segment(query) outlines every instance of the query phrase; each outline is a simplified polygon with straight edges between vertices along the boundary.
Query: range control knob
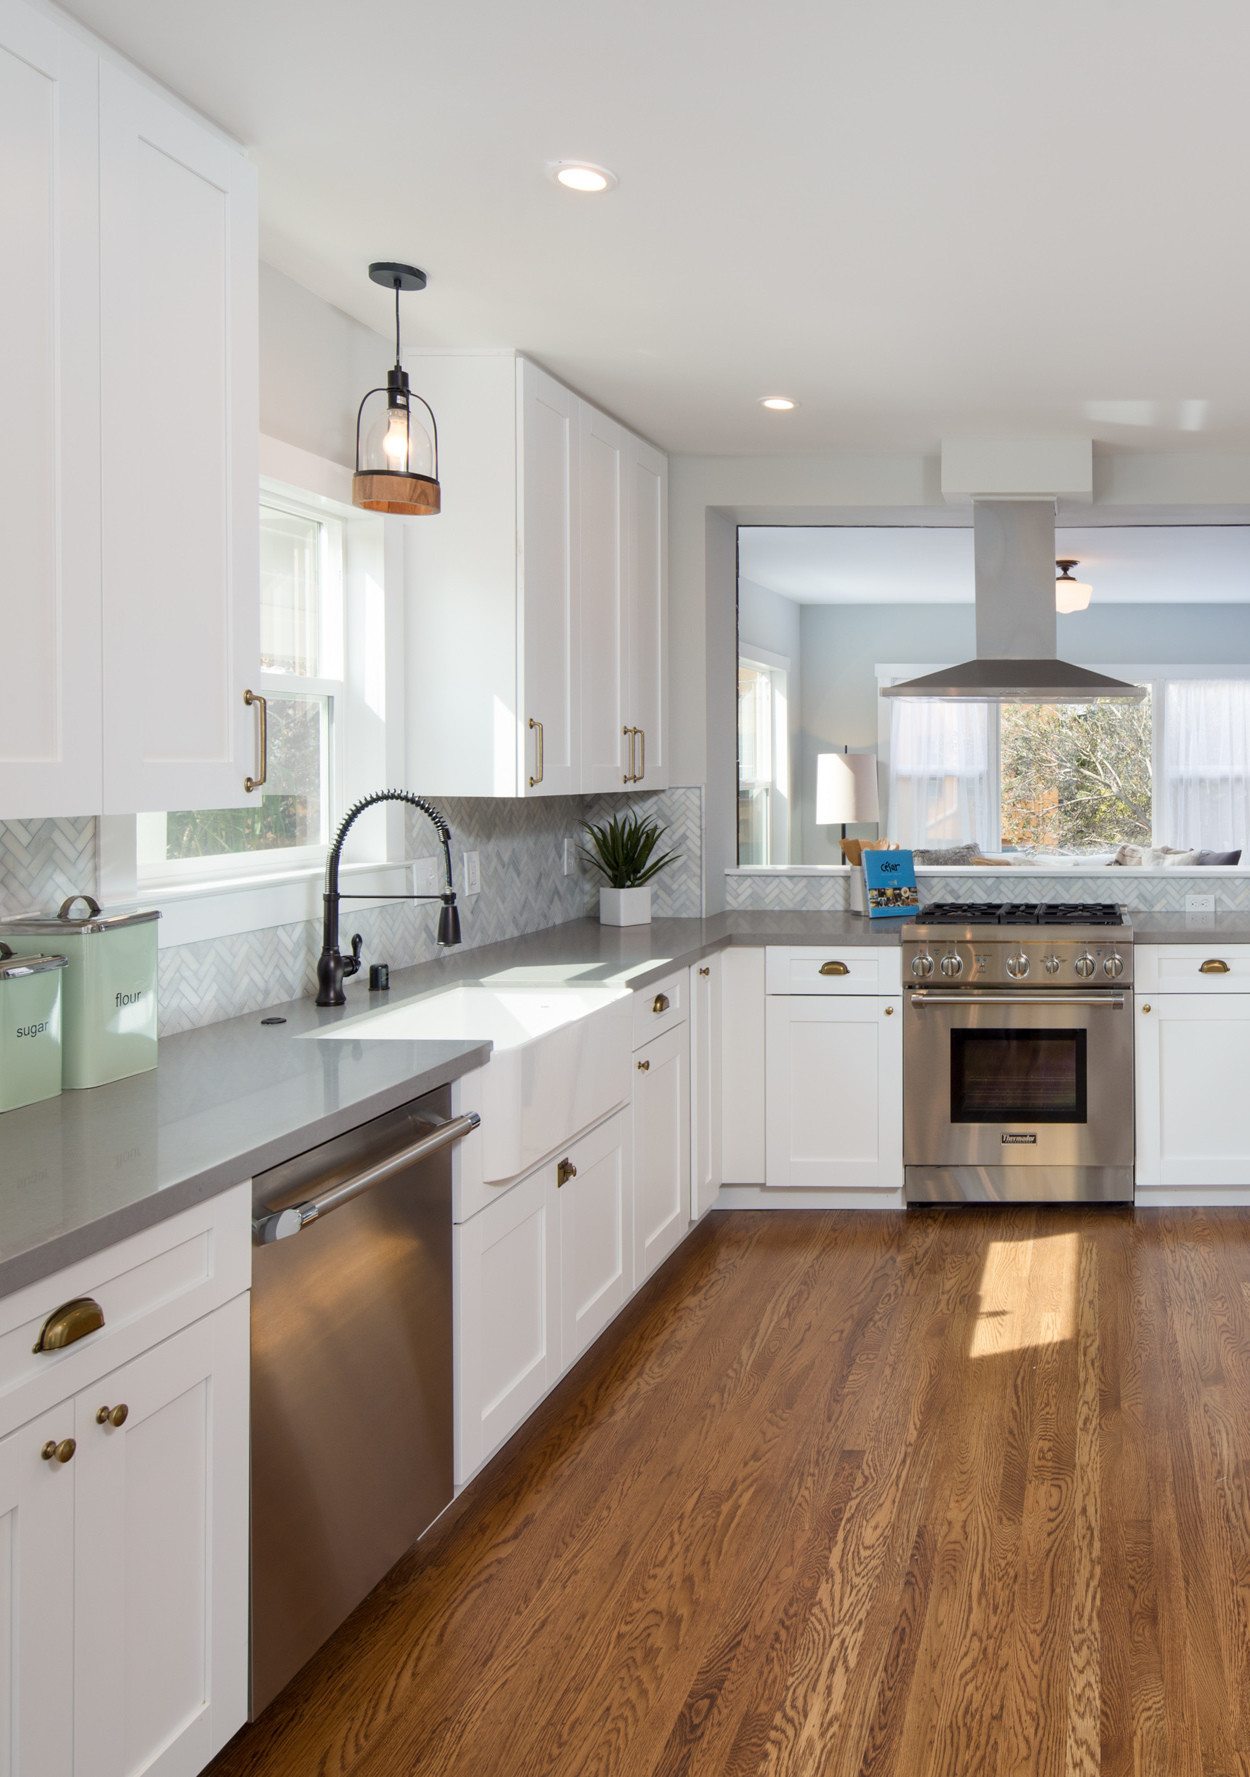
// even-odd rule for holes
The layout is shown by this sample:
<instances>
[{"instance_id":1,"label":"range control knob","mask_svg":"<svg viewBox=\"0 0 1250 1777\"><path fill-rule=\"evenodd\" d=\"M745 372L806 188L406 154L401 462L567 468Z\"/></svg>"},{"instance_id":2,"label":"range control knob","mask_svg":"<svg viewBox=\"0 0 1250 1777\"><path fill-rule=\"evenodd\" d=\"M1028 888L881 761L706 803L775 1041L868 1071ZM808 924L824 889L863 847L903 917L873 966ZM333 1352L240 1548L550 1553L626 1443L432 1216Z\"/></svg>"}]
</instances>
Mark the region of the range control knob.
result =
<instances>
[{"instance_id":1,"label":"range control knob","mask_svg":"<svg viewBox=\"0 0 1250 1777\"><path fill-rule=\"evenodd\" d=\"M911 965L911 972L918 977L928 977L932 975L934 964L932 956L926 953L922 953L913 957Z\"/></svg>"},{"instance_id":2,"label":"range control knob","mask_svg":"<svg viewBox=\"0 0 1250 1777\"><path fill-rule=\"evenodd\" d=\"M1018 952L1007 958L1005 966L1008 975L1013 979L1021 979L1028 975L1030 967L1030 960L1026 953Z\"/></svg>"},{"instance_id":3,"label":"range control knob","mask_svg":"<svg viewBox=\"0 0 1250 1777\"><path fill-rule=\"evenodd\" d=\"M1113 953L1104 960L1103 967L1104 972L1108 977L1116 978L1122 975L1124 966L1123 961L1117 953Z\"/></svg>"},{"instance_id":4,"label":"range control knob","mask_svg":"<svg viewBox=\"0 0 1250 1777\"><path fill-rule=\"evenodd\" d=\"M954 953L949 953L941 958L939 966L942 974L948 978L956 977L962 973L963 965L961 957Z\"/></svg>"},{"instance_id":5,"label":"range control knob","mask_svg":"<svg viewBox=\"0 0 1250 1777\"><path fill-rule=\"evenodd\" d=\"M1086 979L1094 974L1097 966L1094 957L1086 951L1076 959L1074 966L1076 974L1082 979Z\"/></svg>"},{"instance_id":6,"label":"range control knob","mask_svg":"<svg viewBox=\"0 0 1250 1777\"><path fill-rule=\"evenodd\" d=\"M1047 973L1052 976L1058 973L1062 966L1060 957L1053 953L1044 958L1044 967Z\"/></svg>"}]
</instances>

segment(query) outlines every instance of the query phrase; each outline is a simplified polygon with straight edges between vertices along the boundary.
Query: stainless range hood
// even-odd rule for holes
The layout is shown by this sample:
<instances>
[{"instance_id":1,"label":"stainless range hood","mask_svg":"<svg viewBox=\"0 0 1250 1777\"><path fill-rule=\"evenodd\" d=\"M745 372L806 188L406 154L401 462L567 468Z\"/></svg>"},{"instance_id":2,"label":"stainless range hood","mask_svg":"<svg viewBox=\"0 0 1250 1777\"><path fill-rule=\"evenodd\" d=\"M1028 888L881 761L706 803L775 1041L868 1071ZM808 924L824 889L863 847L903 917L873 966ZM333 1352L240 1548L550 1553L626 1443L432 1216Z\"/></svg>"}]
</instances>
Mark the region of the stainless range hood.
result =
<instances>
[{"instance_id":1,"label":"stainless range hood","mask_svg":"<svg viewBox=\"0 0 1250 1777\"><path fill-rule=\"evenodd\" d=\"M1142 701L1146 689L1057 659L1054 504L1052 500L974 500L974 555L977 657L971 661L881 689L882 697L946 698L980 702L1086 703L1100 699Z\"/></svg>"}]
</instances>

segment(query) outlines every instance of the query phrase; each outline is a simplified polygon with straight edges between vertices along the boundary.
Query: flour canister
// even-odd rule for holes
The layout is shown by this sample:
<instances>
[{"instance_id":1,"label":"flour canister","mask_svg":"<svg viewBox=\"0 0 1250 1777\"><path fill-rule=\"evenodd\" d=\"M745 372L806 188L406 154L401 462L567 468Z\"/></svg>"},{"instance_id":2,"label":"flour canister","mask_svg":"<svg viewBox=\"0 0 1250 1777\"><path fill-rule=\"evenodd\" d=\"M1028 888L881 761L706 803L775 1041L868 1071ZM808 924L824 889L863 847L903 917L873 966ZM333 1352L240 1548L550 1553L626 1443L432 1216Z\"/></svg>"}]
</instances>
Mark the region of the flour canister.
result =
<instances>
[{"instance_id":1,"label":"flour canister","mask_svg":"<svg viewBox=\"0 0 1250 1777\"><path fill-rule=\"evenodd\" d=\"M83 894L66 900L55 917L37 914L0 922L0 937L17 955L47 950L67 957L62 996L62 1082L66 1089L93 1087L155 1068L157 1064L157 910L106 914L92 897ZM72 910L81 902L87 911L76 918Z\"/></svg>"},{"instance_id":2,"label":"flour canister","mask_svg":"<svg viewBox=\"0 0 1250 1777\"><path fill-rule=\"evenodd\" d=\"M37 954L17 956L7 943L0 942L0 1113L58 1095L62 1087L62 1022L61 989L66 957Z\"/></svg>"}]
</instances>

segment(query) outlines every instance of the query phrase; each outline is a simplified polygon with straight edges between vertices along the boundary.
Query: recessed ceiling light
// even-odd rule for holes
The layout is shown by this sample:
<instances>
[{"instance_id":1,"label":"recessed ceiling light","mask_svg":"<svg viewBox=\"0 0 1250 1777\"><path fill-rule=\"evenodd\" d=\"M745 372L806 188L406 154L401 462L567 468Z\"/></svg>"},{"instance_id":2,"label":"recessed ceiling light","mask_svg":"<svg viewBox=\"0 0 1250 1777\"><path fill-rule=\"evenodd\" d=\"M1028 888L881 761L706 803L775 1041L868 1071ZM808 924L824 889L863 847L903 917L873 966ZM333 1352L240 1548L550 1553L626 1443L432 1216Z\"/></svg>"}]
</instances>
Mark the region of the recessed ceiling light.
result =
<instances>
[{"instance_id":1,"label":"recessed ceiling light","mask_svg":"<svg viewBox=\"0 0 1250 1777\"><path fill-rule=\"evenodd\" d=\"M760 398L760 404L767 409L775 411L789 411L794 409L798 406L797 402L789 398L781 396L772 396Z\"/></svg>"},{"instance_id":2,"label":"recessed ceiling light","mask_svg":"<svg viewBox=\"0 0 1250 1777\"><path fill-rule=\"evenodd\" d=\"M592 163L570 162L559 162L551 168L552 177L565 188L582 193L600 193L617 185L617 177L610 170Z\"/></svg>"}]
</instances>

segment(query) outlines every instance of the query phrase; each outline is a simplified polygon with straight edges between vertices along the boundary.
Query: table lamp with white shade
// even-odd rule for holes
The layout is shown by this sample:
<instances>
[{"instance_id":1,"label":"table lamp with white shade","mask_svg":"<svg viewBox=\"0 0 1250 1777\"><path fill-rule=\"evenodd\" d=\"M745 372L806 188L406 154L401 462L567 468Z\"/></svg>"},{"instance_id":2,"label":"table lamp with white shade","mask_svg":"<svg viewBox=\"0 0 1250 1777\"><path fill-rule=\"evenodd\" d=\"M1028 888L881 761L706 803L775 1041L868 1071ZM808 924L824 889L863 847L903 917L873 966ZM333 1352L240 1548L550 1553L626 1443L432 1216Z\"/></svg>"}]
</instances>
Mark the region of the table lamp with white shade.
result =
<instances>
[{"instance_id":1,"label":"table lamp with white shade","mask_svg":"<svg viewBox=\"0 0 1250 1777\"><path fill-rule=\"evenodd\" d=\"M879 807L876 756L870 753L852 754L840 752L817 754L817 765L815 822L820 825L841 824L841 837L845 840L847 824L876 823L879 819Z\"/></svg>"}]
</instances>

